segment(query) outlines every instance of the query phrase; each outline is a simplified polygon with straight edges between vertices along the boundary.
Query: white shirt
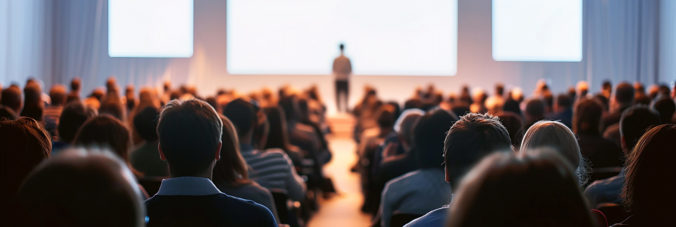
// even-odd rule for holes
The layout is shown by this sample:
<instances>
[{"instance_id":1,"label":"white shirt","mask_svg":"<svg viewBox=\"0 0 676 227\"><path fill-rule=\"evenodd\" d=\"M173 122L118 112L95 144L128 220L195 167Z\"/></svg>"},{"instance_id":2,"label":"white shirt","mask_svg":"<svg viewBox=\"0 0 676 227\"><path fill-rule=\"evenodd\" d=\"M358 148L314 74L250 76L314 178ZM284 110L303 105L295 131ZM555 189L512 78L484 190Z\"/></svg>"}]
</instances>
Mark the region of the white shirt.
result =
<instances>
[{"instance_id":1,"label":"white shirt","mask_svg":"<svg viewBox=\"0 0 676 227\"><path fill-rule=\"evenodd\" d=\"M333 73L335 76L336 80L348 80L349 76L352 72L351 63L349 59L345 56L342 54L336 58L333 63Z\"/></svg>"}]
</instances>

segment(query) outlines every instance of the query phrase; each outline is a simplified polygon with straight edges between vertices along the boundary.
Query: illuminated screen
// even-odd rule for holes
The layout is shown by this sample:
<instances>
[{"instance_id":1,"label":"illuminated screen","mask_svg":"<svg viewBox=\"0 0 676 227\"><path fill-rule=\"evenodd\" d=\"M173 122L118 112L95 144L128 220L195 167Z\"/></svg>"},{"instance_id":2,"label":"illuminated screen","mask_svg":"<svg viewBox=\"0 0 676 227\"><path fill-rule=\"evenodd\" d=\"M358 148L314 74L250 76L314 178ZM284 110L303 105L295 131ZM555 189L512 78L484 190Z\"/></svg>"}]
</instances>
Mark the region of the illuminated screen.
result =
<instances>
[{"instance_id":1,"label":"illuminated screen","mask_svg":"<svg viewBox=\"0 0 676 227\"><path fill-rule=\"evenodd\" d=\"M555 61L574 62L582 60L582 0L493 0L492 21L493 58L497 61Z\"/></svg>"},{"instance_id":2,"label":"illuminated screen","mask_svg":"<svg viewBox=\"0 0 676 227\"><path fill-rule=\"evenodd\" d=\"M191 57L193 53L193 0L108 0L108 49L110 57Z\"/></svg>"},{"instance_id":3,"label":"illuminated screen","mask_svg":"<svg viewBox=\"0 0 676 227\"><path fill-rule=\"evenodd\" d=\"M339 55L338 44L345 43L345 55L350 57L354 74L369 75L454 75L456 71L457 53L457 0L419 0L414 3L408 0L250 0L227 0L227 68L230 74L331 74L333 59Z\"/></svg>"}]
</instances>

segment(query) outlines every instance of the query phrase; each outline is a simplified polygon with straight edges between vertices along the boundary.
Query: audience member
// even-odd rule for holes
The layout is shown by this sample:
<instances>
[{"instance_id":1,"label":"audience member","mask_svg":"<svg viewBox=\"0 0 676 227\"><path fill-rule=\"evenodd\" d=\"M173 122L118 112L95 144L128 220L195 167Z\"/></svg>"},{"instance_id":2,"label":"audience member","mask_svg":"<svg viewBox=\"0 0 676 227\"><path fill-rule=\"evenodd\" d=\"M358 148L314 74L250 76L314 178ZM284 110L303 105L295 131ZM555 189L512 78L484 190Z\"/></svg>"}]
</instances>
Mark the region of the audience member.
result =
<instances>
[{"instance_id":1,"label":"audience member","mask_svg":"<svg viewBox=\"0 0 676 227\"><path fill-rule=\"evenodd\" d=\"M71 80L70 85L70 90L67 96L67 100L66 103L70 103L72 101L78 101L80 100L80 96L81 82L80 78L76 77L75 77Z\"/></svg>"},{"instance_id":2,"label":"audience member","mask_svg":"<svg viewBox=\"0 0 676 227\"><path fill-rule=\"evenodd\" d=\"M460 179L485 157L494 152L510 152L511 143L507 130L502 126L497 118L490 115L474 114L469 114L464 116L453 125L445 137L443 148L445 172L445 179L452 187L456 187L455 192L460 185ZM442 226L452 218L447 217L450 204L454 203L452 202L441 204L444 205L407 224L408 227L425 226ZM449 194L452 199L455 195Z\"/></svg>"},{"instance_id":3,"label":"audience member","mask_svg":"<svg viewBox=\"0 0 676 227\"><path fill-rule=\"evenodd\" d=\"M518 150L521 144L521 140L523 136L523 121L521 117L515 113L511 112L504 112L497 115L501 123L507 130L509 134L512 146L514 150Z\"/></svg>"},{"instance_id":4,"label":"audience member","mask_svg":"<svg viewBox=\"0 0 676 227\"><path fill-rule=\"evenodd\" d=\"M525 130L526 130L532 125L536 122L544 119L545 118L546 108L546 103L541 99L536 98L532 98L526 102L525 113L525 124L523 128Z\"/></svg>"},{"instance_id":5,"label":"audience member","mask_svg":"<svg viewBox=\"0 0 676 227\"><path fill-rule=\"evenodd\" d=\"M222 127L222 122L216 111L205 102L197 100L173 100L167 104L161 112L157 129L160 142L159 146L161 157L168 162L171 178L163 180L158 193L146 201L146 205L149 219L148 226L277 226L274 217L268 209L261 205L254 202L230 196L220 191L211 181L214 165L220 158Z\"/></svg>"},{"instance_id":6,"label":"audience member","mask_svg":"<svg viewBox=\"0 0 676 227\"><path fill-rule=\"evenodd\" d=\"M660 121L662 124L673 123L672 120L674 116L674 112L676 111L676 105L674 102L674 100L668 97L664 96L660 97L662 98L658 97L658 98L652 105L652 109L653 109L659 113L660 117Z\"/></svg>"},{"instance_id":7,"label":"audience member","mask_svg":"<svg viewBox=\"0 0 676 227\"><path fill-rule=\"evenodd\" d=\"M169 176L168 167L166 161L161 160L158 149L158 138L156 130L159 114L158 109L152 106L147 106L135 115L133 121L133 127L137 134L143 139L143 143L132 152L130 156L130 161L132 166L146 177L164 177Z\"/></svg>"},{"instance_id":8,"label":"audience member","mask_svg":"<svg viewBox=\"0 0 676 227\"><path fill-rule=\"evenodd\" d=\"M573 106L572 108L574 98L573 100L568 94L559 94L556 99L556 104L554 107L554 112L546 118L550 120L555 120L559 121L569 128L572 128Z\"/></svg>"},{"instance_id":9,"label":"audience member","mask_svg":"<svg viewBox=\"0 0 676 227\"><path fill-rule=\"evenodd\" d=\"M5 120L13 120L17 119L17 116L15 112L10 108L9 107L0 105L0 121Z\"/></svg>"},{"instance_id":10,"label":"audience member","mask_svg":"<svg viewBox=\"0 0 676 227\"><path fill-rule=\"evenodd\" d=\"M568 127L559 122L553 121L539 121L532 126L526 131L519 151L520 153L534 151L540 148L547 147L551 148L560 153L575 171L578 180L581 186L586 183L586 168L584 160L582 157L575 135Z\"/></svg>"},{"instance_id":11,"label":"audience member","mask_svg":"<svg viewBox=\"0 0 676 227\"><path fill-rule=\"evenodd\" d=\"M20 113L22 108L22 93L20 88L16 85L12 85L8 87L4 89L3 89L0 95L0 105L10 108L14 113Z\"/></svg>"},{"instance_id":12,"label":"audience member","mask_svg":"<svg viewBox=\"0 0 676 227\"><path fill-rule=\"evenodd\" d=\"M16 194L21 184L30 172L42 161L46 159L50 156L51 148L50 137L37 121L31 118L23 117L16 120L4 120L0 121L0 143L3 147L0 149L1 157L0 164L1 174L0 176L4 186L0 187L0 192L3 197L2 207L3 211L3 217L11 218L12 215L16 208ZM2 222L9 220L5 219Z\"/></svg>"},{"instance_id":13,"label":"audience member","mask_svg":"<svg viewBox=\"0 0 676 227\"><path fill-rule=\"evenodd\" d=\"M18 222L26 226L139 226L145 226L145 210L143 206L139 190L135 185L135 178L123 163L114 156L99 152L79 150L69 150L40 164L31 174L21 188L19 194L21 207L25 214L20 216Z\"/></svg>"},{"instance_id":14,"label":"audience member","mask_svg":"<svg viewBox=\"0 0 676 227\"><path fill-rule=\"evenodd\" d=\"M24 89L24 102L23 107L20 113L21 116L29 117L34 119L38 121L38 122L42 122L43 111L44 109L44 104L42 98L42 92L40 87L37 82L33 82L28 84Z\"/></svg>"},{"instance_id":15,"label":"audience member","mask_svg":"<svg viewBox=\"0 0 676 227\"><path fill-rule=\"evenodd\" d=\"M676 177L673 163L671 162L676 158L676 154L673 150L673 141L676 136L676 125L670 124L665 124L653 128L646 132L640 139L636 145L633 152L627 157L626 178L622 193L622 197L626 206L632 215L617 226L669 226L676 222L675 210L676 197L673 193L676 189Z\"/></svg>"},{"instance_id":16,"label":"audience member","mask_svg":"<svg viewBox=\"0 0 676 227\"><path fill-rule=\"evenodd\" d=\"M58 136L58 140L53 143L53 147L54 153L61 149L72 143L75 138L76 134L78 130L84 122L96 115L95 110L85 106L79 101L74 101L67 104L63 109L61 114L59 118L59 123L57 127Z\"/></svg>"},{"instance_id":17,"label":"audience member","mask_svg":"<svg viewBox=\"0 0 676 227\"><path fill-rule=\"evenodd\" d=\"M49 106L48 105L44 110L43 116L45 128L54 138L56 135L56 128L59 122L58 121L62 111L67 99L66 90L65 86L61 85L54 85L50 90L49 94L51 102Z\"/></svg>"},{"instance_id":18,"label":"audience member","mask_svg":"<svg viewBox=\"0 0 676 227\"><path fill-rule=\"evenodd\" d=\"M631 107L623 112L620 122L620 131L623 151L625 156L629 156L634 148L640 137L647 131L660 123L658 114L646 106L639 105ZM622 204L622 200L620 197L622 187L625 181L625 174L626 168L623 168L617 176L602 180L598 180L589 185L585 191L585 195L589 202L593 209L603 203L609 203Z\"/></svg>"},{"instance_id":19,"label":"audience member","mask_svg":"<svg viewBox=\"0 0 676 227\"><path fill-rule=\"evenodd\" d=\"M285 115L283 111L280 107L275 106L264 108L263 111L266 115L267 119L269 123L269 135L266 144L264 148L267 149L275 148L282 149L291 159L295 166L301 166L304 156L304 151L290 143L289 138Z\"/></svg>"},{"instance_id":20,"label":"audience member","mask_svg":"<svg viewBox=\"0 0 676 227\"><path fill-rule=\"evenodd\" d=\"M386 227L390 226L390 220L393 214L398 213L415 214L422 215L429 211L449 203L451 194L451 188L448 183L444 179L444 173L442 164L444 161L442 154L444 149L444 139L450 126L457 120L457 117L452 113L442 109L437 109L429 111L419 119L417 125L413 130L414 136L415 156L418 163L419 169L390 180L385 186L382 193L380 208L381 217L380 221L382 225ZM415 185L425 185L425 187L418 187Z\"/></svg>"},{"instance_id":21,"label":"audience member","mask_svg":"<svg viewBox=\"0 0 676 227\"><path fill-rule=\"evenodd\" d=\"M221 191L227 194L241 198L251 200L265 206L273 213L277 220L279 220L276 210L274 200L270 191L261 186L254 181L248 178L248 167L239 150L239 143L235 127L226 117L220 116L223 123L223 130L221 152L221 157L215 164L213 172L213 182Z\"/></svg>"},{"instance_id":22,"label":"audience member","mask_svg":"<svg viewBox=\"0 0 676 227\"><path fill-rule=\"evenodd\" d=\"M554 151L542 149L535 152L524 152L519 155L515 155L507 152L493 154L482 161L463 179L449 214L448 227L481 226L568 226L590 227L595 226L592 219L590 210L587 206L578 186L575 175L570 165Z\"/></svg>"},{"instance_id":23,"label":"audience member","mask_svg":"<svg viewBox=\"0 0 676 227\"><path fill-rule=\"evenodd\" d=\"M618 84L614 95L612 101L609 111L602 119L600 132L604 132L606 128L614 124L618 123L621 117L622 112L633 104L635 94L634 87L630 84L626 82L621 82L623 83Z\"/></svg>"},{"instance_id":24,"label":"audience member","mask_svg":"<svg viewBox=\"0 0 676 227\"><path fill-rule=\"evenodd\" d=\"M623 155L620 148L613 142L602 137L600 131L600 124L603 108L595 99L580 99L574 108L573 129L578 138L578 143L583 157L591 163L591 168L614 167L622 166L623 160Z\"/></svg>"},{"instance_id":25,"label":"audience member","mask_svg":"<svg viewBox=\"0 0 676 227\"><path fill-rule=\"evenodd\" d=\"M224 115L229 118L236 127L240 145L240 151L247 164L251 167L249 177L264 187L270 190L277 190L288 195L290 199L298 201L302 200L305 196L305 185L303 179L296 173L291 160L281 149L272 149L262 150L254 148L253 133L257 121L258 123L257 115L252 104L242 99L238 99L227 104L224 109Z\"/></svg>"}]
</instances>

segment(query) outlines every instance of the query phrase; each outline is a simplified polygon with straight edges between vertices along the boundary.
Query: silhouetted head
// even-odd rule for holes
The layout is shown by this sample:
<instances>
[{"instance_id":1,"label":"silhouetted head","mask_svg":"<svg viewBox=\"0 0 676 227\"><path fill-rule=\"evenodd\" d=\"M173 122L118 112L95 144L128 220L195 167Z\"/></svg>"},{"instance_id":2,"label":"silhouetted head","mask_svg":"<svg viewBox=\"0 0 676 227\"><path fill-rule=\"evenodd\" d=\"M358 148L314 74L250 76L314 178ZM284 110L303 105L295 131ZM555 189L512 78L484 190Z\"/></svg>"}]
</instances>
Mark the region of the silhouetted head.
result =
<instances>
[{"instance_id":1,"label":"silhouetted head","mask_svg":"<svg viewBox=\"0 0 676 227\"><path fill-rule=\"evenodd\" d=\"M21 183L29 173L34 168L42 161L48 158L51 152L51 144L50 137L37 121L31 118L23 117L16 120L8 120L0 121L0 142L1 146L0 153L2 174L0 179L3 183L1 196L6 199L13 200L18 189Z\"/></svg>"},{"instance_id":2,"label":"silhouetted head","mask_svg":"<svg viewBox=\"0 0 676 227\"><path fill-rule=\"evenodd\" d=\"M2 90L2 92L0 96L0 104L7 107L11 108L15 113L19 113L21 111L22 105L22 94L21 89L17 86L11 86Z\"/></svg>"},{"instance_id":3,"label":"silhouetted head","mask_svg":"<svg viewBox=\"0 0 676 227\"><path fill-rule=\"evenodd\" d=\"M555 152L547 149L540 149L534 152L527 152L516 155L510 152L495 153L487 157L482 161L466 175L455 195L450 210L450 214L453 218L449 219L447 226L453 227L474 226L539 226L562 227L571 226L590 227L594 226L590 211L580 190L574 173L566 161Z\"/></svg>"},{"instance_id":4,"label":"silhouetted head","mask_svg":"<svg viewBox=\"0 0 676 227\"><path fill-rule=\"evenodd\" d=\"M598 134L600 129L600 123L603 111L603 107L599 102L594 99L582 98L584 99L579 100L575 106L574 110L572 126L573 126L573 131L577 134Z\"/></svg>"},{"instance_id":5,"label":"silhouetted head","mask_svg":"<svg viewBox=\"0 0 676 227\"><path fill-rule=\"evenodd\" d=\"M235 127L227 117L221 116L221 119L223 123L223 133L222 137L221 158L217 161L213 170L213 180L215 184L220 185L224 184L230 186L236 186L236 185L249 182L247 166L239 150L239 143Z\"/></svg>"},{"instance_id":6,"label":"silhouetted head","mask_svg":"<svg viewBox=\"0 0 676 227\"><path fill-rule=\"evenodd\" d=\"M60 141L67 143L71 143L74 139L77 132L84 122L96 115L95 111L85 106L79 101L75 101L67 104L63 109L59 118L59 123L57 129Z\"/></svg>"},{"instance_id":7,"label":"silhouetted head","mask_svg":"<svg viewBox=\"0 0 676 227\"><path fill-rule=\"evenodd\" d=\"M47 160L38 166L30 175L22 186L19 193L20 206L24 212L19 223L23 223L27 226L126 226L144 226L145 214L145 207L141 198L141 193L134 177L125 164L111 154L93 151L75 150L67 150L61 154Z\"/></svg>"},{"instance_id":8,"label":"silhouetted head","mask_svg":"<svg viewBox=\"0 0 676 227\"><path fill-rule=\"evenodd\" d=\"M623 82L617 85L614 97L615 102L621 106L628 106L633 104L635 93L634 87L630 84L626 82Z\"/></svg>"},{"instance_id":9,"label":"silhouetted head","mask_svg":"<svg viewBox=\"0 0 676 227\"><path fill-rule=\"evenodd\" d=\"M170 171L172 177L187 176L199 176L205 173L211 173L214 164L220 158L221 140L223 123L215 110L206 102L194 99L189 100L173 100L166 105L161 112L157 129L159 140L159 148L163 158L168 162Z\"/></svg>"},{"instance_id":10,"label":"silhouetted head","mask_svg":"<svg viewBox=\"0 0 676 227\"><path fill-rule=\"evenodd\" d=\"M237 130L238 136L240 139L244 138L248 139L252 137L254 128L257 124L256 116L256 112L252 104L242 99L237 99L232 101L225 106L223 110L223 114L232 122Z\"/></svg>"},{"instance_id":11,"label":"silhouetted head","mask_svg":"<svg viewBox=\"0 0 676 227\"><path fill-rule=\"evenodd\" d=\"M129 152L131 145L131 139L129 130L126 127L121 121L109 115L104 114L96 116L88 120L81 126L76 135L73 144L88 147L103 147L111 150L123 160L128 163L129 159Z\"/></svg>"},{"instance_id":12,"label":"silhouetted head","mask_svg":"<svg viewBox=\"0 0 676 227\"><path fill-rule=\"evenodd\" d=\"M20 114L21 116L30 117L41 122L44 108L44 104L42 100L42 92L40 86L35 82L33 83L29 83L24 89L24 101L23 108Z\"/></svg>"},{"instance_id":13,"label":"silhouetted head","mask_svg":"<svg viewBox=\"0 0 676 227\"><path fill-rule=\"evenodd\" d=\"M505 151L510 150L511 141L507 130L500 122L498 118L487 114L480 114L470 113L461 117L458 121L453 124L445 138L443 145L443 150L446 173L446 180L451 183L452 188L457 187L460 180L471 168L483 158L494 151Z\"/></svg>"},{"instance_id":14,"label":"silhouetted head","mask_svg":"<svg viewBox=\"0 0 676 227\"><path fill-rule=\"evenodd\" d=\"M652 108L659 113L661 123L671 123L673 117L676 110L676 105L672 99L666 96L662 96L662 98L658 98L652 105Z\"/></svg>"},{"instance_id":15,"label":"silhouetted head","mask_svg":"<svg viewBox=\"0 0 676 227\"><path fill-rule=\"evenodd\" d=\"M619 123L620 127L620 134L622 138L622 146L625 152L628 153L633 150L634 147L642 135L650 129L660 123L659 115L657 113L646 106L640 105L634 106L627 109L623 112Z\"/></svg>"},{"instance_id":16,"label":"silhouetted head","mask_svg":"<svg viewBox=\"0 0 676 227\"><path fill-rule=\"evenodd\" d=\"M428 112L419 119L413 131L415 153L418 163L421 168L443 168L443 159L444 139L450 127L458 118L452 113L442 109L435 109Z\"/></svg>"},{"instance_id":17,"label":"silhouetted head","mask_svg":"<svg viewBox=\"0 0 676 227\"><path fill-rule=\"evenodd\" d=\"M143 109L134 116L133 123L134 128L140 137L144 140L148 142L152 142L157 140L158 138L156 129L159 116L159 110L153 106L148 106Z\"/></svg>"},{"instance_id":18,"label":"silhouetted head","mask_svg":"<svg viewBox=\"0 0 676 227\"><path fill-rule=\"evenodd\" d=\"M344 43L340 43L339 46L340 51L343 52L345 47Z\"/></svg>"}]
</instances>

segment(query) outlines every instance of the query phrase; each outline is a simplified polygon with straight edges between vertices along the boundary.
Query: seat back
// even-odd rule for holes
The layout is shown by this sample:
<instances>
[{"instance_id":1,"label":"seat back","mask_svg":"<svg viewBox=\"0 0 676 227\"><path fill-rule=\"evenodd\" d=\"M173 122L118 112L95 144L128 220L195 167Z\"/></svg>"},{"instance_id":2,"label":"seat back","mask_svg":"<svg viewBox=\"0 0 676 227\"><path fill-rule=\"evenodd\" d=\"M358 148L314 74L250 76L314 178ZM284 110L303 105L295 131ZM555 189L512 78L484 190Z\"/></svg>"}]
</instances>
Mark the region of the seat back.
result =
<instances>
[{"instance_id":1,"label":"seat back","mask_svg":"<svg viewBox=\"0 0 676 227\"><path fill-rule=\"evenodd\" d=\"M163 178L159 177L140 177L142 178L138 178L138 182L147 192L150 196L151 196L155 195L158 191L160 187Z\"/></svg>"}]
</instances>

